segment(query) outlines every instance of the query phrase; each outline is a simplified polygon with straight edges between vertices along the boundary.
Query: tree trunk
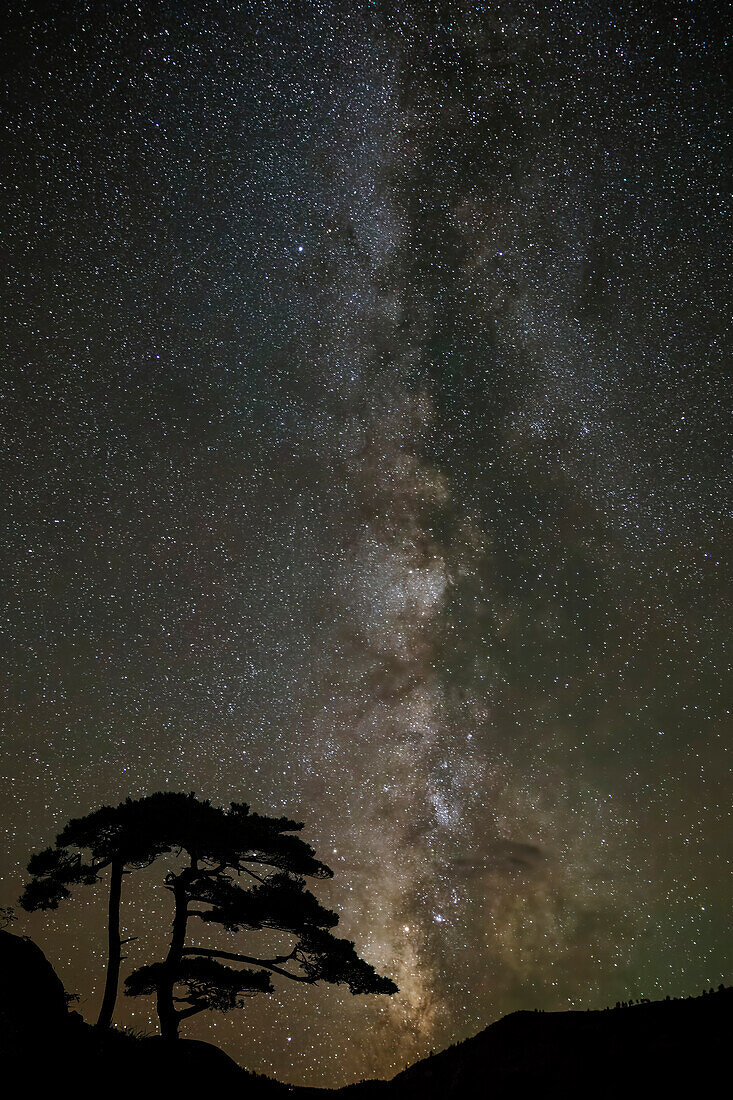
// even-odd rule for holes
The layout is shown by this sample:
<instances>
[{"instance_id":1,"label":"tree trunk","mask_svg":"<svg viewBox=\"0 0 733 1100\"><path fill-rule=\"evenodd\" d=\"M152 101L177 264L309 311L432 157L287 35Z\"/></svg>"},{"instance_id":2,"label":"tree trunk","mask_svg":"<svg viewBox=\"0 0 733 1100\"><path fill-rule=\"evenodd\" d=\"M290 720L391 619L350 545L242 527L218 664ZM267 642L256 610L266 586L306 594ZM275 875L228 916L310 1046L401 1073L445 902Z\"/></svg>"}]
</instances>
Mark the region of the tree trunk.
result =
<instances>
[{"instance_id":1,"label":"tree trunk","mask_svg":"<svg viewBox=\"0 0 733 1100\"><path fill-rule=\"evenodd\" d=\"M157 1010L159 1018L161 1038L178 1039L179 1014L174 1006L173 995L177 973L184 949L188 914L187 909L188 903L185 884L179 880L174 886L175 911L172 928L172 938L157 992Z\"/></svg>"},{"instance_id":2,"label":"tree trunk","mask_svg":"<svg viewBox=\"0 0 733 1100\"><path fill-rule=\"evenodd\" d=\"M100 1028L110 1028L117 995L121 958L120 919L120 910L123 870L123 862L116 857L111 863L108 908L108 950L106 980L102 1003L96 1026Z\"/></svg>"},{"instance_id":3,"label":"tree trunk","mask_svg":"<svg viewBox=\"0 0 733 1100\"><path fill-rule=\"evenodd\" d=\"M157 996L157 1010L159 1018L161 1038L166 1039L178 1039L178 1016L173 1003L173 992L174 982L164 978L158 987Z\"/></svg>"}]
</instances>

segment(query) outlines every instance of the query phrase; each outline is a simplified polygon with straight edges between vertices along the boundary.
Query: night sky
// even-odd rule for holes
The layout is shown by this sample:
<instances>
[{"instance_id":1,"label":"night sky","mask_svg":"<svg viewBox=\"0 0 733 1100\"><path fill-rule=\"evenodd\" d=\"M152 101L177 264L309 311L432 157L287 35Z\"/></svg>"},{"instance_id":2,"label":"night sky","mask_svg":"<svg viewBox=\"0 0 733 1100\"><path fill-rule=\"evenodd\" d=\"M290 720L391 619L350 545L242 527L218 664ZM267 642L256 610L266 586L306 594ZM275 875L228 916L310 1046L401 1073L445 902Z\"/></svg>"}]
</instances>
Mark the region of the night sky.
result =
<instances>
[{"instance_id":1,"label":"night sky","mask_svg":"<svg viewBox=\"0 0 733 1100\"><path fill-rule=\"evenodd\" d=\"M340 929L401 991L393 999L284 985L238 1014L197 1016L184 1033L217 1042L246 1067L297 1083L334 1085L394 1071L518 1008L597 1008L630 997L687 994L732 978L730 830L731 385L727 282L730 91L725 79L723 9L714 3L295 1L58 2L11 4L4 45L2 199L4 382L2 388L2 888L0 903L15 904L30 851L47 845L70 816L161 788L297 817L335 876L318 894L344 914ZM41 944L88 1019L96 1016L103 974L105 897L101 887L11 926ZM132 964L153 960L171 916L158 872L129 881L123 913ZM153 1031L153 1002L119 998L118 1021Z\"/></svg>"}]
</instances>

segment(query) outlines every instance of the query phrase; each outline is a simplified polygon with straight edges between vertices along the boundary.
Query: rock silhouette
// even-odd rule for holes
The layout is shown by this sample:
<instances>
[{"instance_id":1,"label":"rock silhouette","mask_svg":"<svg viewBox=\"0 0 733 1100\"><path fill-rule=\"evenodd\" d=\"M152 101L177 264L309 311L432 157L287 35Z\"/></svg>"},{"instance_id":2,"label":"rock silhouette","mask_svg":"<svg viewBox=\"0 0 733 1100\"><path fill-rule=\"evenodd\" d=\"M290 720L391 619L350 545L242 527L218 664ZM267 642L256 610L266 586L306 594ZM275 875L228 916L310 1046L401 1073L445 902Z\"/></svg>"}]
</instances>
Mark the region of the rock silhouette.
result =
<instances>
[{"instance_id":1,"label":"rock silhouette","mask_svg":"<svg viewBox=\"0 0 733 1100\"><path fill-rule=\"evenodd\" d=\"M16 1036L20 1037L35 1030L44 1031L63 1026L67 1016L67 1000L63 985L40 948L30 939L15 935L6 930L0 930L0 1031L6 1045Z\"/></svg>"}]
</instances>

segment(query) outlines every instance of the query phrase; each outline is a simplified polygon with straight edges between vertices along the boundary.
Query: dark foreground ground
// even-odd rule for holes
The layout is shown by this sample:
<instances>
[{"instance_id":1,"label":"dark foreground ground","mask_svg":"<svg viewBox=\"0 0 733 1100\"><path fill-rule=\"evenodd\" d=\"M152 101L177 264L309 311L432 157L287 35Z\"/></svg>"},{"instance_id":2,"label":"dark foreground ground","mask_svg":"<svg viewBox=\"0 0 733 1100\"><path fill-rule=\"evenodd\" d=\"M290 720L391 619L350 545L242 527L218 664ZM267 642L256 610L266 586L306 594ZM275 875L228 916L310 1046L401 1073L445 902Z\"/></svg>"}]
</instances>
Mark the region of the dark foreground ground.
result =
<instances>
[{"instance_id":1,"label":"dark foreground ground","mask_svg":"<svg viewBox=\"0 0 733 1100\"><path fill-rule=\"evenodd\" d=\"M245 1071L214 1045L190 1040L168 1043L156 1038L136 1038L122 1032L97 1032L68 1008L62 984L38 947L29 940L0 931L0 1057L6 1082L16 1069L23 1084L5 1095L41 1092L58 1095L134 1095L136 1099L176 1091L186 1095L239 1096L253 1100L288 1096L308 1100L397 1100L477 1098L515 1100L519 1097L659 1097L729 1095L733 1041L733 989L727 988L695 998L654 1002L597 1012L513 1013L471 1038L410 1067L392 1080L366 1082L335 1091L291 1087Z\"/></svg>"}]
</instances>

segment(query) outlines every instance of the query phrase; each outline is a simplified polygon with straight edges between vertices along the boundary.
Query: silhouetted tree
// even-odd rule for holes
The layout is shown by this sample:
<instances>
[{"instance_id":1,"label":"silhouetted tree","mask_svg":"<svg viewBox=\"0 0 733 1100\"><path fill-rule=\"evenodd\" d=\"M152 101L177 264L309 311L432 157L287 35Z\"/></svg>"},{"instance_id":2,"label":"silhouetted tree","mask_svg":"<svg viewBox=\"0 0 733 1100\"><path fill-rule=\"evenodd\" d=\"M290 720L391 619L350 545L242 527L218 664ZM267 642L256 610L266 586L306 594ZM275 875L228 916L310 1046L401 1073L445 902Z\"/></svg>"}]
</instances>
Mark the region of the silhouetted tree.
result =
<instances>
[{"instance_id":1,"label":"silhouetted tree","mask_svg":"<svg viewBox=\"0 0 733 1100\"><path fill-rule=\"evenodd\" d=\"M54 846L33 855L27 865L31 877L20 899L21 906L27 911L56 909L61 901L69 897L74 886L96 884L104 872L109 871L108 918L107 924L108 944L105 986L97 1026L108 1027L112 1019L118 988L122 945L134 937L123 940L120 933L120 906L123 876L129 868L139 868L148 865L165 849L150 827L150 798L128 800L116 807L104 806L84 817L71 820L56 838Z\"/></svg>"},{"instance_id":2,"label":"silhouetted tree","mask_svg":"<svg viewBox=\"0 0 733 1100\"><path fill-rule=\"evenodd\" d=\"M155 995L162 1037L177 1038L180 1022L206 1009L225 1011L238 1007L248 996L272 991L271 975L310 985L320 981L347 985L352 993L394 993L398 987L358 956L352 943L332 935L339 916L328 910L305 887L305 878L321 879L333 876L331 869L316 859L312 848L295 835L303 825L286 818L271 818L251 813L246 805L234 803L225 811L192 796L170 793L157 796L157 819L150 825L156 832L156 845L185 853L186 865L165 875L165 886L173 896L174 911L170 944L164 961L136 969L125 982L127 995ZM290 941L268 957L188 944L189 921L193 920L234 933L267 929ZM235 968L224 963L245 964Z\"/></svg>"}]
</instances>

